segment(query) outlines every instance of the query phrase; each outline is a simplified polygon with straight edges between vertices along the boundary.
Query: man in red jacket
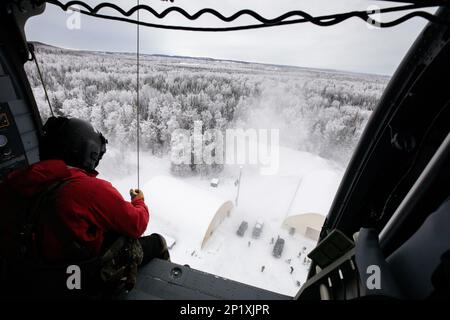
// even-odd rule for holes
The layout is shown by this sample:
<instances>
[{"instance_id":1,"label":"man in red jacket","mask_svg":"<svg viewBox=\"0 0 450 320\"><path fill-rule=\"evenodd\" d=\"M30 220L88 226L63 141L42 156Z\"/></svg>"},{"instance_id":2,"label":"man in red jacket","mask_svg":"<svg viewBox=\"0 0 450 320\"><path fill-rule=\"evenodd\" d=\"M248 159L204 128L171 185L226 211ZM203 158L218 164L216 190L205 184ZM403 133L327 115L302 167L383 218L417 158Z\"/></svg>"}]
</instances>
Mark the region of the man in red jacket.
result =
<instances>
[{"instance_id":1,"label":"man in red jacket","mask_svg":"<svg viewBox=\"0 0 450 320\"><path fill-rule=\"evenodd\" d=\"M44 126L44 134L40 146L41 161L25 169L12 172L0 186L0 198L4 209L0 221L0 256L7 257L15 254L13 244L19 241L16 228L18 215L28 214L42 192L59 183L50 209L39 213L35 219L32 248L28 248L39 260L49 264L70 263L94 258L102 254L114 240L121 236L138 239L145 232L149 219L149 213L141 190L130 190L131 202L124 200L120 193L108 182L98 178L95 169L106 150L107 140L87 122L75 118L51 117ZM143 264L155 257L170 259L165 241L161 236L154 234L139 239L144 255Z\"/></svg>"}]
</instances>

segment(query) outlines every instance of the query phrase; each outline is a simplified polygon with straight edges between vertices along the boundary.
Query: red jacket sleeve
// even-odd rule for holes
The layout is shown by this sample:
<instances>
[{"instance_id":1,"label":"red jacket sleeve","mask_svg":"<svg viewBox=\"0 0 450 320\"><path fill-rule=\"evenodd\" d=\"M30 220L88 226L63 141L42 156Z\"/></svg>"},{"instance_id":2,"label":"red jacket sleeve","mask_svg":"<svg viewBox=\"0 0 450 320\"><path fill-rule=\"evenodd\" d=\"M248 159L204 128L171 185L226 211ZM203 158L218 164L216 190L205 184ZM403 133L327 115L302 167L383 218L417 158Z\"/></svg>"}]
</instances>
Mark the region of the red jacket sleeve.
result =
<instances>
[{"instance_id":1,"label":"red jacket sleeve","mask_svg":"<svg viewBox=\"0 0 450 320\"><path fill-rule=\"evenodd\" d=\"M103 185L103 187L97 189L98 194L96 197L98 201L94 201L96 208L100 218L99 222L104 224L104 227L111 229L125 235L136 238L140 237L146 230L149 220L149 212L144 200L134 200L130 202L124 200L122 196L110 183L100 179L97 179L99 184Z\"/></svg>"},{"instance_id":2,"label":"red jacket sleeve","mask_svg":"<svg viewBox=\"0 0 450 320\"><path fill-rule=\"evenodd\" d=\"M126 201L118 191L109 182L99 179L90 177L69 183L60 197L60 205L65 213L63 218L67 224L73 226L72 231L79 228L78 236L81 236L85 232L82 221L86 219L91 221L104 230L111 230L124 235L136 238L140 237L146 230L149 219L149 212L144 200L134 200L131 202ZM86 213L86 208L90 209Z\"/></svg>"}]
</instances>

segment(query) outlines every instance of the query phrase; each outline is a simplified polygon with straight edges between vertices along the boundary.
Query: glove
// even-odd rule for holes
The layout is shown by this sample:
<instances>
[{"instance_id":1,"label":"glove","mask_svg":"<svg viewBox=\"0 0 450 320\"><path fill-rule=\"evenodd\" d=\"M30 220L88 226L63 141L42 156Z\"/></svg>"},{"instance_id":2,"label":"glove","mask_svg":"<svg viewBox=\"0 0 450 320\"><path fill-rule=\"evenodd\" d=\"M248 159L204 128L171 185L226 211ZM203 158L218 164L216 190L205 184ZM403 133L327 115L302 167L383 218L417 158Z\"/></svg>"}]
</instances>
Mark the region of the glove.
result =
<instances>
[{"instance_id":1,"label":"glove","mask_svg":"<svg viewBox=\"0 0 450 320\"><path fill-rule=\"evenodd\" d=\"M142 191L143 190L137 189L130 189L130 192L131 200L139 199L144 200L144 195Z\"/></svg>"}]
</instances>

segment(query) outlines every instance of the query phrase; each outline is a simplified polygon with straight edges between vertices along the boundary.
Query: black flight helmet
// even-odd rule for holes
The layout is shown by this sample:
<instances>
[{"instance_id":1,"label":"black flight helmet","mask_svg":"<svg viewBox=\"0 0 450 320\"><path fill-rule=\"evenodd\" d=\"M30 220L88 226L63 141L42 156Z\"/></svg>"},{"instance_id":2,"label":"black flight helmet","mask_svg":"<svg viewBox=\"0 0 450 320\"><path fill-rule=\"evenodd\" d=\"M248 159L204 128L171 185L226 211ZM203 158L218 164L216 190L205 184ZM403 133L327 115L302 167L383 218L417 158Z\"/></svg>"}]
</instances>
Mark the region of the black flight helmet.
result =
<instances>
[{"instance_id":1,"label":"black flight helmet","mask_svg":"<svg viewBox=\"0 0 450 320\"><path fill-rule=\"evenodd\" d=\"M44 134L41 140L40 149L40 156L41 160L58 159L64 161L67 165L83 169L89 172L93 172L99 163L106 150L107 139L88 122L77 118L55 117L50 117L45 124L43 128Z\"/></svg>"}]
</instances>

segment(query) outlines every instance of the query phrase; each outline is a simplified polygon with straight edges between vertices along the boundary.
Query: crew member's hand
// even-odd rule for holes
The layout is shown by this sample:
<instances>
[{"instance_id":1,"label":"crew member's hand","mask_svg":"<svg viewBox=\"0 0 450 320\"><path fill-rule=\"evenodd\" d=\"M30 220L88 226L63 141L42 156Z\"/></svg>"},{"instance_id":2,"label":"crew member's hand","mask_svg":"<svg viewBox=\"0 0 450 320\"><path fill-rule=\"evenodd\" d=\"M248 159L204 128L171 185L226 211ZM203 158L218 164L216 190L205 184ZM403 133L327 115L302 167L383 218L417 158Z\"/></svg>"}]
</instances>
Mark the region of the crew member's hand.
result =
<instances>
[{"instance_id":1,"label":"crew member's hand","mask_svg":"<svg viewBox=\"0 0 450 320\"><path fill-rule=\"evenodd\" d=\"M144 200L144 195L142 191L143 190L137 189L130 189L130 192L131 200L137 199L141 199Z\"/></svg>"}]
</instances>

